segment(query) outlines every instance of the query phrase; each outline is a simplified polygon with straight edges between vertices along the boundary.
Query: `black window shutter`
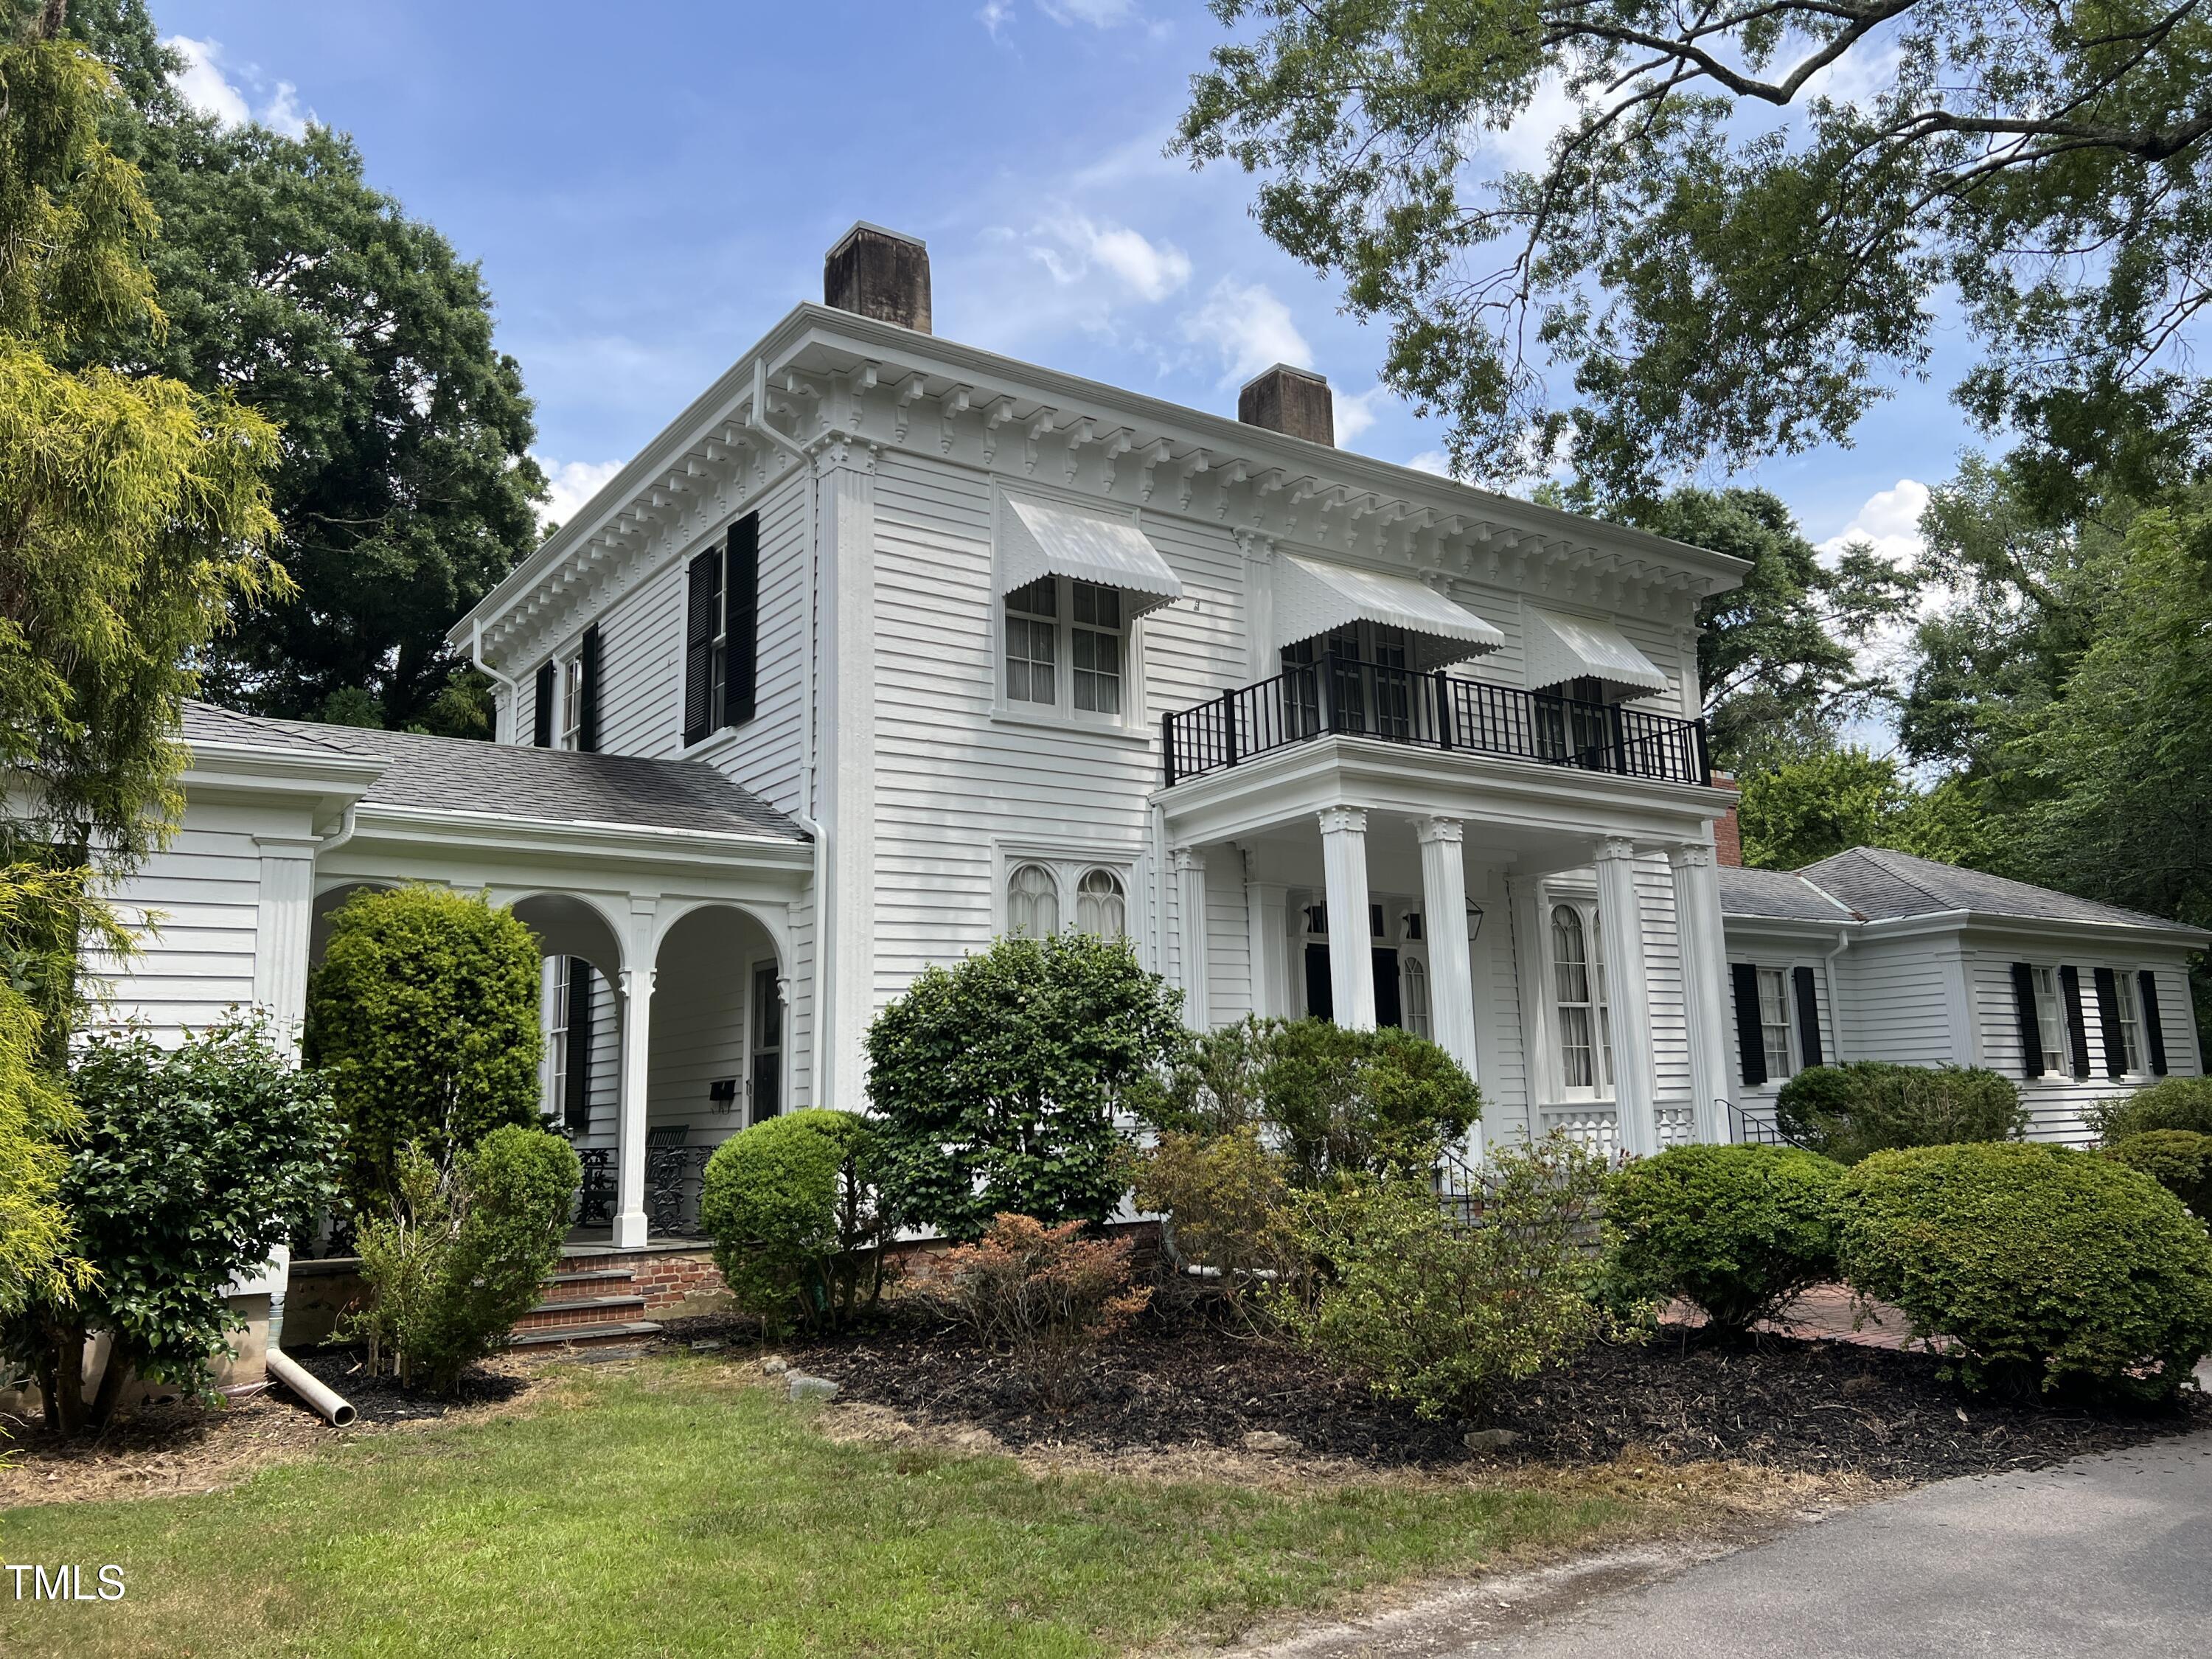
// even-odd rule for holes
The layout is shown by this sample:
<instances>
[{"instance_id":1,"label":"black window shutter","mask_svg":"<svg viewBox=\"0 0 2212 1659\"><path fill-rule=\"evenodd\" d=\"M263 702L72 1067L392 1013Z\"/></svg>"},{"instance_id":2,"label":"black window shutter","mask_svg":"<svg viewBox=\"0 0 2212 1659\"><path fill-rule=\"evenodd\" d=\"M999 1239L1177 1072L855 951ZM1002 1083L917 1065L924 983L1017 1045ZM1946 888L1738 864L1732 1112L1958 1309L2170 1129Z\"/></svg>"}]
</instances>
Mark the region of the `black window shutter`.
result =
<instances>
[{"instance_id":1,"label":"black window shutter","mask_svg":"<svg viewBox=\"0 0 2212 1659\"><path fill-rule=\"evenodd\" d=\"M2124 1076L2126 1060L2118 1003L2116 973L2110 968L2100 967L2094 969L2094 993L2108 1077L2116 1078Z\"/></svg>"},{"instance_id":2,"label":"black window shutter","mask_svg":"<svg viewBox=\"0 0 2212 1659\"><path fill-rule=\"evenodd\" d=\"M568 975L566 1018L566 1072L562 1104L564 1121L572 1133L587 1132L590 1115L591 1071L593 1038L593 969L584 959L570 958L568 963Z\"/></svg>"},{"instance_id":3,"label":"black window shutter","mask_svg":"<svg viewBox=\"0 0 2212 1659\"><path fill-rule=\"evenodd\" d=\"M2018 1025L2023 1053L2023 1076L2031 1079L2044 1076L2044 1039L2036 1001L2032 963L2014 963L2010 969Z\"/></svg>"},{"instance_id":4,"label":"black window shutter","mask_svg":"<svg viewBox=\"0 0 2212 1659\"><path fill-rule=\"evenodd\" d=\"M2153 1075L2166 1076L2168 1069L2159 1005L2156 975L2152 970L2145 969L2138 973L2138 984L2149 1067Z\"/></svg>"},{"instance_id":5,"label":"black window shutter","mask_svg":"<svg viewBox=\"0 0 2212 1659\"><path fill-rule=\"evenodd\" d=\"M553 662L548 661L538 669L535 682L535 703L533 719L533 745L540 747L552 747L554 734L555 700L556 693L556 670Z\"/></svg>"},{"instance_id":6,"label":"black window shutter","mask_svg":"<svg viewBox=\"0 0 2212 1659\"><path fill-rule=\"evenodd\" d=\"M2065 1004L2065 1016L2072 1053L2072 1073L2078 1079L2085 1079L2091 1074L2087 1048L2087 1025L2078 969L2069 964L2060 968L2059 975Z\"/></svg>"},{"instance_id":7,"label":"black window shutter","mask_svg":"<svg viewBox=\"0 0 2212 1659\"><path fill-rule=\"evenodd\" d=\"M1754 964L1738 963L1730 965L1742 1079L1747 1087L1762 1086L1767 1080L1764 1042L1760 1025L1758 970Z\"/></svg>"},{"instance_id":8,"label":"black window shutter","mask_svg":"<svg viewBox=\"0 0 2212 1659\"><path fill-rule=\"evenodd\" d=\"M1794 967L1792 975L1799 1029L1802 1064L1808 1068L1825 1064L1814 970L1805 964Z\"/></svg>"},{"instance_id":9,"label":"black window shutter","mask_svg":"<svg viewBox=\"0 0 2212 1659\"><path fill-rule=\"evenodd\" d=\"M712 728L711 691L712 644L717 620L719 556L711 550L694 557L688 570L684 741L688 745L702 741Z\"/></svg>"},{"instance_id":10,"label":"black window shutter","mask_svg":"<svg viewBox=\"0 0 2212 1659\"><path fill-rule=\"evenodd\" d=\"M577 746L583 752L596 752L599 746L599 726L601 675L601 642L599 624L593 623L584 631L580 647L580 708Z\"/></svg>"},{"instance_id":11,"label":"black window shutter","mask_svg":"<svg viewBox=\"0 0 2212 1659\"><path fill-rule=\"evenodd\" d=\"M753 513L733 526L729 534L725 590L726 624L725 702L720 723L727 727L740 725L755 717L757 696L758 598L758 514Z\"/></svg>"}]
</instances>

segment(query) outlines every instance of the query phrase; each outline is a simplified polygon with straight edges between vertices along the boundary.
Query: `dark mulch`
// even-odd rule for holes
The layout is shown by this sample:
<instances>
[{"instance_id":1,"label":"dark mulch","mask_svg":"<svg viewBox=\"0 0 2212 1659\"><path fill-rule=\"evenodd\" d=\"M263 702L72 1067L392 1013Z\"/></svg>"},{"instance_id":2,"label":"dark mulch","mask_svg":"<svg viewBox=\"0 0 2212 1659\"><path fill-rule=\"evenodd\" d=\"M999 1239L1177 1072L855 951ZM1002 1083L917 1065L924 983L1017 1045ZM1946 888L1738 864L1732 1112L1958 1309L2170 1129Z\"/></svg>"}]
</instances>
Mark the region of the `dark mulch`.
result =
<instances>
[{"instance_id":1,"label":"dark mulch","mask_svg":"<svg viewBox=\"0 0 2212 1659\"><path fill-rule=\"evenodd\" d=\"M1779 1468L1918 1481L2042 1465L2212 1425L2212 1403L2196 1393L2163 1411L2014 1403L1966 1397L1937 1377L1935 1358L1841 1342L1766 1338L1750 1348L1725 1346L1696 1331L1667 1331L1646 1346L1596 1346L1571 1366L1510 1389L1478 1423L1429 1422L1313 1358L1184 1312L1149 1316L1107 1344L1069 1410L1041 1408L1001 1354L975 1346L963 1332L916 1310L901 1310L851 1335L783 1346L792 1364L842 1383L842 1398L885 1406L915 1423L982 1426L1013 1448L1051 1443L1114 1452L1185 1449L1194 1443L1237 1449L1253 1431L1288 1434L1308 1453L1351 1457L1381 1467L1456 1463L1474 1457L1461 1438L1468 1428L1509 1428L1522 1437L1502 1458L1575 1465L1607 1462L1633 1448L1671 1461L1734 1459ZM726 1322L694 1321L670 1331L672 1342L743 1337Z\"/></svg>"},{"instance_id":2,"label":"dark mulch","mask_svg":"<svg viewBox=\"0 0 2212 1659\"><path fill-rule=\"evenodd\" d=\"M530 1386L526 1376L478 1367L463 1376L458 1393L449 1396L401 1385L391 1376L369 1376L360 1349L329 1347L292 1355L310 1374L332 1389L356 1407L360 1423L370 1425L434 1419L459 1411L510 1400ZM295 1401L289 1390L276 1383L271 1390L281 1400Z\"/></svg>"}]
</instances>

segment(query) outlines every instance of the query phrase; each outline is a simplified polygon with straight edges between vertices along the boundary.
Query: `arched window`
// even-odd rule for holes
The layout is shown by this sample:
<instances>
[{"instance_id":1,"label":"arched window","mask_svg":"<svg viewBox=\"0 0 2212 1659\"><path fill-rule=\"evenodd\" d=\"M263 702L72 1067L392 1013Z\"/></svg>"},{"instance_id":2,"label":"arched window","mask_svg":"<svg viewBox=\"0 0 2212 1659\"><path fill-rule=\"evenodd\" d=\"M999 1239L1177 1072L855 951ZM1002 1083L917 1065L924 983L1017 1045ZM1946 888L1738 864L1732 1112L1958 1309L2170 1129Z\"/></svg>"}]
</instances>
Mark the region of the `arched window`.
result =
<instances>
[{"instance_id":1,"label":"arched window","mask_svg":"<svg viewBox=\"0 0 2212 1659\"><path fill-rule=\"evenodd\" d=\"M1553 908L1551 919L1555 1001L1559 1020L1562 1084L1565 1089L1595 1092L1597 1077L1593 985L1584 925L1578 909L1562 903Z\"/></svg>"},{"instance_id":2,"label":"arched window","mask_svg":"<svg viewBox=\"0 0 2212 1659\"><path fill-rule=\"evenodd\" d=\"M1402 1017L1405 1028L1413 1034L1425 1038L1431 1036L1431 1006L1425 966L1419 959L1407 958L1402 967Z\"/></svg>"},{"instance_id":3,"label":"arched window","mask_svg":"<svg viewBox=\"0 0 2212 1659\"><path fill-rule=\"evenodd\" d=\"M1103 939L1120 939L1127 933L1127 901L1121 878L1111 871L1097 867L1085 872L1079 883L1077 895L1077 927L1081 932Z\"/></svg>"},{"instance_id":4,"label":"arched window","mask_svg":"<svg viewBox=\"0 0 2212 1659\"><path fill-rule=\"evenodd\" d=\"M1007 933L1041 939L1056 933L1060 927L1058 886L1051 872L1041 865L1026 864L1018 866L1009 877L1007 900Z\"/></svg>"}]
</instances>

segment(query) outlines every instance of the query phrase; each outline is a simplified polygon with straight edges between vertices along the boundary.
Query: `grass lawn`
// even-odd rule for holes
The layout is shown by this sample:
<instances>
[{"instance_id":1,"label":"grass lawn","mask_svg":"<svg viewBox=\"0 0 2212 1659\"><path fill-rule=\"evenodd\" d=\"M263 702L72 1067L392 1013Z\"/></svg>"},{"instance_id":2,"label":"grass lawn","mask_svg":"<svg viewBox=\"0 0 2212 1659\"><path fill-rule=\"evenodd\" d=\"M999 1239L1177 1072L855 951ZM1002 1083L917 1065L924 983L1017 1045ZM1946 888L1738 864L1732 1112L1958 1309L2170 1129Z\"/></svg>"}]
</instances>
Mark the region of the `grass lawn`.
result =
<instances>
[{"instance_id":1,"label":"grass lawn","mask_svg":"<svg viewBox=\"0 0 2212 1659\"><path fill-rule=\"evenodd\" d=\"M1360 1587L1472 1565L1516 1548L1551 1548L1650 1529L1664 1504L1598 1484L1505 1491L1431 1481L1283 1491L1079 1472L1035 1474L1011 1458L829 1440L775 1393L740 1384L726 1367L689 1358L647 1360L619 1372L579 1368L512 1417L366 1439L262 1473L231 1491L192 1497L35 1506L0 1515L0 1561L84 1564L88 1594L100 1563L125 1567L127 1598L107 1605L19 1602L0 1574L0 1654L16 1655L421 1654L1076 1656L1111 1653L1174 1637L1227 1633L1270 1613L1316 1607Z\"/></svg>"}]
</instances>

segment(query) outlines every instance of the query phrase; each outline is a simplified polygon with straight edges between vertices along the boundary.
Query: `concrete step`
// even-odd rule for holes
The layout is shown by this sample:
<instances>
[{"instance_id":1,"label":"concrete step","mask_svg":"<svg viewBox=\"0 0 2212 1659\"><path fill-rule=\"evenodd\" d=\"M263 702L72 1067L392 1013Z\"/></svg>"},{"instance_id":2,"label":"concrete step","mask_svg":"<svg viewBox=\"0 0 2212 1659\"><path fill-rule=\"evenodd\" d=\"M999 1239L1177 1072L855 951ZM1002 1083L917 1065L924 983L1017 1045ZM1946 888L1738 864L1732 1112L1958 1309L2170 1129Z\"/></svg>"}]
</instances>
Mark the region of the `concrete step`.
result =
<instances>
[{"instance_id":1,"label":"concrete step","mask_svg":"<svg viewBox=\"0 0 2212 1659\"><path fill-rule=\"evenodd\" d=\"M553 1346L591 1346L622 1342L634 1342L659 1334L663 1328L655 1322L638 1320L617 1323L589 1323L516 1329L508 1340L510 1348L539 1348Z\"/></svg>"}]
</instances>

